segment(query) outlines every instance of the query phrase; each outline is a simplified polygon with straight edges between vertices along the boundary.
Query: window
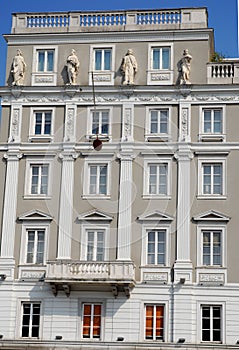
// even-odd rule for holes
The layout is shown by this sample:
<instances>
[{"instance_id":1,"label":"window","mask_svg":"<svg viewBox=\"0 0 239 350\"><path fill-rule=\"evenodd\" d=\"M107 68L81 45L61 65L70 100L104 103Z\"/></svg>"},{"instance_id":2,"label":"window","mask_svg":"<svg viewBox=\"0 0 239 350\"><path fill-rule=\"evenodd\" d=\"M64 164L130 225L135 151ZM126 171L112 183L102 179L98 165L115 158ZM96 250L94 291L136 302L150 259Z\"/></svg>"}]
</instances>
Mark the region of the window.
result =
<instances>
[{"instance_id":1,"label":"window","mask_svg":"<svg viewBox=\"0 0 239 350\"><path fill-rule=\"evenodd\" d=\"M148 232L147 237L148 235L147 248L147 264L152 265L165 265L166 259L166 230L159 230L155 231L153 230Z\"/></svg>"},{"instance_id":2,"label":"window","mask_svg":"<svg viewBox=\"0 0 239 350\"><path fill-rule=\"evenodd\" d=\"M87 261L104 261L104 245L105 247L104 238L105 234L104 230L90 230L88 231L87 232Z\"/></svg>"},{"instance_id":3,"label":"window","mask_svg":"<svg viewBox=\"0 0 239 350\"><path fill-rule=\"evenodd\" d=\"M31 164L30 168L31 170L31 189L30 193L32 194L39 195L47 195L48 191L48 184L49 166L46 164Z\"/></svg>"},{"instance_id":4,"label":"window","mask_svg":"<svg viewBox=\"0 0 239 350\"><path fill-rule=\"evenodd\" d=\"M202 305L201 308L202 329L201 340L204 342L220 342L222 341L222 337L221 333L222 329L221 322L222 322L221 317L221 306L219 305L212 305L214 306L206 305Z\"/></svg>"},{"instance_id":5,"label":"window","mask_svg":"<svg viewBox=\"0 0 239 350\"><path fill-rule=\"evenodd\" d=\"M52 112L51 111L47 111L41 112L42 111L38 111L34 113L35 127L35 135L50 135L51 133L52 116Z\"/></svg>"},{"instance_id":6,"label":"window","mask_svg":"<svg viewBox=\"0 0 239 350\"><path fill-rule=\"evenodd\" d=\"M226 192L226 178L225 174L226 164L226 160L221 158L217 158L214 156L212 161L209 159L199 159L199 183L198 181L199 189L198 187L199 193L199 199L200 197L218 198L220 195L220 198L225 198Z\"/></svg>"},{"instance_id":7,"label":"window","mask_svg":"<svg viewBox=\"0 0 239 350\"><path fill-rule=\"evenodd\" d=\"M22 320L21 333L21 337L28 338L39 338L40 322L40 306L41 306L39 302L23 302L22 305Z\"/></svg>"},{"instance_id":8,"label":"window","mask_svg":"<svg viewBox=\"0 0 239 350\"><path fill-rule=\"evenodd\" d=\"M111 136L111 132L110 119L111 110L110 109L94 110L89 109L88 112L88 133L87 138L91 140L91 139L95 139L98 135L101 140L109 140Z\"/></svg>"},{"instance_id":9,"label":"window","mask_svg":"<svg viewBox=\"0 0 239 350\"><path fill-rule=\"evenodd\" d=\"M210 107L200 107L200 121L199 140L206 141L225 141L225 127L224 123L225 119L225 110L226 112L225 106L216 106Z\"/></svg>"},{"instance_id":10,"label":"window","mask_svg":"<svg viewBox=\"0 0 239 350\"><path fill-rule=\"evenodd\" d=\"M54 70L54 50L50 50L37 50L37 71L40 72L53 72Z\"/></svg>"},{"instance_id":11,"label":"window","mask_svg":"<svg viewBox=\"0 0 239 350\"><path fill-rule=\"evenodd\" d=\"M167 109L163 109L161 110L152 110L150 113L150 132L152 133L161 134L168 134L168 111Z\"/></svg>"},{"instance_id":12,"label":"window","mask_svg":"<svg viewBox=\"0 0 239 350\"><path fill-rule=\"evenodd\" d=\"M155 43L153 44L149 44L148 49L148 59L147 82L148 85L169 85L173 84L173 69L172 71L173 63L173 43Z\"/></svg>"},{"instance_id":13,"label":"window","mask_svg":"<svg viewBox=\"0 0 239 350\"><path fill-rule=\"evenodd\" d=\"M152 50L152 63L151 61L152 69L154 69L155 71L155 69L159 70L166 69L166 70L170 69L170 47L153 47Z\"/></svg>"},{"instance_id":14,"label":"window","mask_svg":"<svg viewBox=\"0 0 239 350\"><path fill-rule=\"evenodd\" d=\"M163 341L164 339L164 305L146 305L145 308L145 339L148 340L159 340Z\"/></svg>"},{"instance_id":15,"label":"window","mask_svg":"<svg viewBox=\"0 0 239 350\"><path fill-rule=\"evenodd\" d=\"M32 230L27 230L27 246L26 263L31 264L43 264L44 262L44 256L45 236L45 230L41 229L37 230L38 229L34 230L30 229Z\"/></svg>"},{"instance_id":16,"label":"window","mask_svg":"<svg viewBox=\"0 0 239 350\"><path fill-rule=\"evenodd\" d=\"M203 231L203 265L217 265L221 266L222 264L222 253L221 249L222 244L221 239L221 231Z\"/></svg>"},{"instance_id":17,"label":"window","mask_svg":"<svg viewBox=\"0 0 239 350\"><path fill-rule=\"evenodd\" d=\"M107 71L112 69L111 66L112 66L111 61L112 63L112 49L110 48L99 48L95 49L94 50L94 70L99 71Z\"/></svg>"},{"instance_id":18,"label":"window","mask_svg":"<svg viewBox=\"0 0 239 350\"><path fill-rule=\"evenodd\" d=\"M149 182L148 193L154 195L167 195L168 170L168 164L166 163L162 163L160 164L149 164Z\"/></svg>"},{"instance_id":19,"label":"window","mask_svg":"<svg viewBox=\"0 0 239 350\"><path fill-rule=\"evenodd\" d=\"M101 329L102 309L102 304L94 303L83 303L82 312L83 313L82 318L82 337L88 339L100 339L101 335Z\"/></svg>"},{"instance_id":20,"label":"window","mask_svg":"<svg viewBox=\"0 0 239 350\"><path fill-rule=\"evenodd\" d=\"M89 166L90 178L89 194L106 195L107 193L107 164L104 164L100 165L91 165Z\"/></svg>"}]
</instances>

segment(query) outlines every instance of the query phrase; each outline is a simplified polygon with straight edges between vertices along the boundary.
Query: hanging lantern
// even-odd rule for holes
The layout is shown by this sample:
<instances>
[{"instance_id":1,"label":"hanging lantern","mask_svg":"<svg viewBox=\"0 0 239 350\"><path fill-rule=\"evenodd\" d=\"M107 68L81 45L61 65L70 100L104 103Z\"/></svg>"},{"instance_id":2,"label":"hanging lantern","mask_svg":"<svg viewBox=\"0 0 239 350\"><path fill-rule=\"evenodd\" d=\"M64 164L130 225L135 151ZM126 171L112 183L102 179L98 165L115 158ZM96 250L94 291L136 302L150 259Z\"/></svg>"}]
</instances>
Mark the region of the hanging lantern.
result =
<instances>
[{"instance_id":1,"label":"hanging lantern","mask_svg":"<svg viewBox=\"0 0 239 350\"><path fill-rule=\"evenodd\" d=\"M93 146L96 151L100 151L102 148L102 141L98 139L98 136L93 142Z\"/></svg>"}]
</instances>

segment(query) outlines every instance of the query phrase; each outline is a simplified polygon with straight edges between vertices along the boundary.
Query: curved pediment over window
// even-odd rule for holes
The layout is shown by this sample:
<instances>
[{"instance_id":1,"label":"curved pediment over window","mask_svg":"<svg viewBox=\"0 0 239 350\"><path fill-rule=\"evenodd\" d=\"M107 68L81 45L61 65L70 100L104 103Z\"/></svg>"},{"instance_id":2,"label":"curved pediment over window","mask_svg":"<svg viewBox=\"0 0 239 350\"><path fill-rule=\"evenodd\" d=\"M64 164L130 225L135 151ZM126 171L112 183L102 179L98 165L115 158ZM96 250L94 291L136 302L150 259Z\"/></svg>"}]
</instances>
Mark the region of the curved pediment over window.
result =
<instances>
[{"instance_id":1,"label":"curved pediment over window","mask_svg":"<svg viewBox=\"0 0 239 350\"><path fill-rule=\"evenodd\" d=\"M113 219L114 218L110 216L103 212L99 211L95 209L88 212L81 214L78 216L78 220L83 221L112 221Z\"/></svg>"},{"instance_id":2,"label":"curved pediment over window","mask_svg":"<svg viewBox=\"0 0 239 350\"><path fill-rule=\"evenodd\" d=\"M205 212L193 217L193 220L196 221L217 221L226 222L230 220L230 217L226 215L221 213L214 210L210 210L206 212Z\"/></svg>"},{"instance_id":3,"label":"curved pediment over window","mask_svg":"<svg viewBox=\"0 0 239 350\"><path fill-rule=\"evenodd\" d=\"M41 220L50 221L54 218L48 214L38 210L32 210L23 214L18 217L18 220L24 221L31 220Z\"/></svg>"},{"instance_id":4,"label":"curved pediment over window","mask_svg":"<svg viewBox=\"0 0 239 350\"><path fill-rule=\"evenodd\" d=\"M157 210L154 211L140 216L138 216L138 220L141 221L173 221L174 219L173 217L165 213L161 212Z\"/></svg>"}]
</instances>

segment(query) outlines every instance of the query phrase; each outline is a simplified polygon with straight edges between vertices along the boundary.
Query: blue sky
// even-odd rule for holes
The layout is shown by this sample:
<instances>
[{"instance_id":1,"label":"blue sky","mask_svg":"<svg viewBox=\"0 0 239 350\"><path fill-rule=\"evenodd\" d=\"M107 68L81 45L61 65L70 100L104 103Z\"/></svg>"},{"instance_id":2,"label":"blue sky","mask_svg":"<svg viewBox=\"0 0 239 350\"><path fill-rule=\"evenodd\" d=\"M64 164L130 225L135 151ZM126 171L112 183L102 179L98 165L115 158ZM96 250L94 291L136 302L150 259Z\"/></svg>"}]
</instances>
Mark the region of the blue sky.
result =
<instances>
[{"instance_id":1,"label":"blue sky","mask_svg":"<svg viewBox=\"0 0 239 350\"><path fill-rule=\"evenodd\" d=\"M37 12L60 11L80 11L126 9L150 9L190 7L207 7L209 15L209 27L215 28L215 45L216 51L223 53L227 57L238 57L237 19L237 0L150 0L123 0L119 1L105 0L92 0L88 1L76 0L42 0L38 1L34 0L0 0L0 33L5 34L10 33L11 25L11 13L18 12ZM5 85L5 73L6 45L5 41L1 36L0 43L0 85Z\"/></svg>"}]
</instances>

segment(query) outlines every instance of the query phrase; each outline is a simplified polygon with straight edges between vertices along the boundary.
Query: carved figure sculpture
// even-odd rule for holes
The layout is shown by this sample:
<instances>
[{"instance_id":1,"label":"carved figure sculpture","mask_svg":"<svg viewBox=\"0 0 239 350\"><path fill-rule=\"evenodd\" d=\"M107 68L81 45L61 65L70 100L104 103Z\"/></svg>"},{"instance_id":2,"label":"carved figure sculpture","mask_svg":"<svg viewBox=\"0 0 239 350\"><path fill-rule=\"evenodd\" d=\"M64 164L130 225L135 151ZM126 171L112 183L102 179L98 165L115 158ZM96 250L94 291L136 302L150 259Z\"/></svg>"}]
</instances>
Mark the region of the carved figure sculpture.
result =
<instances>
[{"instance_id":1,"label":"carved figure sculpture","mask_svg":"<svg viewBox=\"0 0 239 350\"><path fill-rule=\"evenodd\" d=\"M16 56L13 58L12 67L11 73L13 74L13 80L12 85L18 85L16 86L23 85L23 84L26 68L26 64L23 56L20 49L18 49L17 52Z\"/></svg>"},{"instance_id":2,"label":"carved figure sculpture","mask_svg":"<svg viewBox=\"0 0 239 350\"><path fill-rule=\"evenodd\" d=\"M122 60L121 67L121 71L124 77L123 84L134 84L134 79L136 72L137 74L138 67L137 62L132 50L130 49L129 48L126 54Z\"/></svg>"},{"instance_id":3,"label":"carved figure sculpture","mask_svg":"<svg viewBox=\"0 0 239 350\"><path fill-rule=\"evenodd\" d=\"M68 82L69 80L68 84L72 85L76 85L77 83L77 77L79 70L80 63L78 58L74 49L72 49L71 53L68 57L67 60L67 64Z\"/></svg>"},{"instance_id":4,"label":"carved figure sculpture","mask_svg":"<svg viewBox=\"0 0 239 350\"><path fill-rule=\"evenodd\" d=\"M177 84L181 84L179 85L186 84L191 84L190 79L191 63L192 57L189 53L187 48L183 52L183 56L178 63L178 69L179 75L177 80Z\"/></svg>"}]
</instances>

